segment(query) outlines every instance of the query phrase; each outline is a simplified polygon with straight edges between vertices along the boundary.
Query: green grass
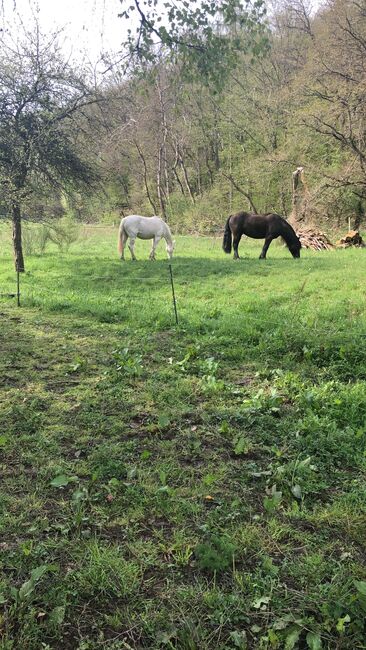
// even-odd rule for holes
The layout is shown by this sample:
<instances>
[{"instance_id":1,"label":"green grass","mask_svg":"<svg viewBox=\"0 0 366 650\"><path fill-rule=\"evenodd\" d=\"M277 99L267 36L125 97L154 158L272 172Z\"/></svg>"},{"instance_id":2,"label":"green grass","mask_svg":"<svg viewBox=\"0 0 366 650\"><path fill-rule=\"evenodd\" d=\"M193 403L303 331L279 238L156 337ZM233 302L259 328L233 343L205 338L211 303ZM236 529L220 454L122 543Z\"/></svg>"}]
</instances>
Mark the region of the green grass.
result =
<instances>
[{"instance_id":1,"label":"green grass","mask_svg":"<svg viewBox=\"0 0 366 650\"><path fill-rule=\"evenodd\" d=\"M235 262L222 253L220 239L179 237L173 267L180 323L174 323L168 266L162 244L155 264L147 261L149 243L137 242L136 252L141 261L120 263L116 255L115 229L89 229L66 255L50 248L45 255L28 257L21 281L21 309L9 297L0 297L0 403L1 501L0 650L91 650L154 649L207 650L319 648L331 650L365 648L366 578L365 557L366 503L365 473L366 421L366 324L365 253L362 249L322 253L304 251L300 261L294 261L284 247L272 244L267 261L258 261L261 243L247 240L241 244L242 261ZM8 230L1 230L0 293L13 293L15 282Z\"/></svg>"}]
</instances>

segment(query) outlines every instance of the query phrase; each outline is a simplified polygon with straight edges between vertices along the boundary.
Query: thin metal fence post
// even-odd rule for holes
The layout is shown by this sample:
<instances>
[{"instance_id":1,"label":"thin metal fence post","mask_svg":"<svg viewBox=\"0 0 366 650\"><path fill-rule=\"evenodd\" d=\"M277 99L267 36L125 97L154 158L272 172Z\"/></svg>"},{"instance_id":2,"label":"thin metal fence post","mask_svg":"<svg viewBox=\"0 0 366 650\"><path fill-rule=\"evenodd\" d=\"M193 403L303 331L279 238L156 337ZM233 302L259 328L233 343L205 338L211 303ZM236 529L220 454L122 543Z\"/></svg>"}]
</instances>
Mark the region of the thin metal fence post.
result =
<instances>
[{"instance_id":1,"label":"thin metal fence post","mask_svg":"<svg viewBox=\"0 0 366 650\"><path fill-rule=\"evenodd\" d=\"M169 264L170 277L171 283L172 293L174 310L176 323L178 326L178 317L176 301L175 295L173 277L172 266L173 265Z\"/></svg>"},{"instance_id":2,"label":"thin metal fence post","mask_svg":"<svg viewBox=\"0 0 366 650\"><path fill-rule=\"evenodd\" d=\"M17 306L20 307L20 275L19 268L17 268Z\"/></svg>"}]
</instances>

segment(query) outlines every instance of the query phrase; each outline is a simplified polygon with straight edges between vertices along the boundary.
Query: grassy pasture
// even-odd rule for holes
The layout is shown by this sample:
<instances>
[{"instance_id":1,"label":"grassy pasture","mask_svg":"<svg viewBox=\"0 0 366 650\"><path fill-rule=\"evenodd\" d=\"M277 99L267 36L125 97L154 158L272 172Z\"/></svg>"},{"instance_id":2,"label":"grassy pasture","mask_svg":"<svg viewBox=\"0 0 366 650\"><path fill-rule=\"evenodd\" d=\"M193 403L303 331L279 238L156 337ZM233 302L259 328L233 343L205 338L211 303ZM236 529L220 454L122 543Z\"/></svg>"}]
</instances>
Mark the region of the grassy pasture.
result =
<instances>
[{"instance_id":1,"label":"grassy pasture","mask_svg":"<svg viewBox=\"0 0 366 650\"><path fill-rule=\"evenodd\" d=\"M62 255L52 247L42 256L29 256L22 280L22 308L17 310L13 299L0 296L0 435L1 501L0 650L76 650L169 649L189 650L282 649L365 649L366 577L365 559L366 517L365 457L366 439L366 321L365 250L319 253L307 251L295 262L284 247L272 244L266 261L257 260L262 242L242 241L243 260L236 262L222 253L220 239L179 237L173 265L180 324L174 325L168 267L162 243L155 264L147 261L149 243L137 242L136 253L140 261L120 263L116 254L116 228L85 229L81 239ZM0 294L14 291L14 276L8 230L0 231Z\"/></svg>"}]
</instances>

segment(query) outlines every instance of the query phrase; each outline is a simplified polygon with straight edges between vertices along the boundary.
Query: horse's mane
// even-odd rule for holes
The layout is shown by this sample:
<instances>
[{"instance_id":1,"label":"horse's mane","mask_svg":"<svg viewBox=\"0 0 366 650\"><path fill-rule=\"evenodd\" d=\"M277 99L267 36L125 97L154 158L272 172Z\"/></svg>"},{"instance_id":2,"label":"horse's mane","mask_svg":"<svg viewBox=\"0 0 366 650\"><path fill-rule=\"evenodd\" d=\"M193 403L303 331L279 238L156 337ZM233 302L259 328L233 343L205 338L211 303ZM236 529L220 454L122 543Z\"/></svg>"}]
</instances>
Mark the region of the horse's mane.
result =
<instances>
[{"instance_id":1,"label":"horse's mane","mask_svg":"<svg viewBox=\"0 0 366 650\"><path fill-rule=\"evenodd\" d=\"M280 219L285 232L281 237L284 243L288 246L292 244L299 243L301 247L301 243L295 231L289 222L283 216L272 212L268 212L263 215L266 216L274 216Z\"/></svg>"}]
</instances>

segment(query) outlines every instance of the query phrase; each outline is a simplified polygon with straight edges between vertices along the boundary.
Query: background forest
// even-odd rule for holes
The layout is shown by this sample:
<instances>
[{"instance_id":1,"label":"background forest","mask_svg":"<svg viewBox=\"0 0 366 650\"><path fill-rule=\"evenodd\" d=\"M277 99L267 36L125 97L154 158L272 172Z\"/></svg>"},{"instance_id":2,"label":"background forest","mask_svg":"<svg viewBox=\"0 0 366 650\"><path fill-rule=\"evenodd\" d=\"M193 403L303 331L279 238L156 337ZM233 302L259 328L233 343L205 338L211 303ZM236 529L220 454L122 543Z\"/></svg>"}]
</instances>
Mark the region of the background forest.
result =
<instances>
[{"instance_id":1,"label":"background forest","mask_svg":"<svg viewBox=\"0 0 366 650\"><path fill-rule=\"evenodd\" d=\"M286 216L291 212L291 178L293 170L300 165L305 169L306 188L305 217L329 230L349 224L357 228L364 218L366 191L366 153L365 130L366 100L365 72L366 64L366 6L364 0L328 0L314 12L308 0L284 0L272 4L267 2L267 15L262 17L257 49L255 42L248 52L242 46L249 30L237 24L226 27L234 45L231 64L216 75L193 75L184 56L169 57L164 46L144 68L130 66L128 73L114 64L97 89L97 100L80 102L72 107L73 124L78 127L72 136L93 174L93 179L80 190L72 183L73 169L67 169L66 190L54 183L50 186L47 172L37 176L37 181L23 201L23 218L39 220L43 217L68 215L79 221L113 223L126 214L162 215L177 232L211 233L221 229L224 219L235 210L274 211ZM8 214L5 203L1 213ZM225 29L217 23L215 30Z\"/></svg>"}]
</instances>

